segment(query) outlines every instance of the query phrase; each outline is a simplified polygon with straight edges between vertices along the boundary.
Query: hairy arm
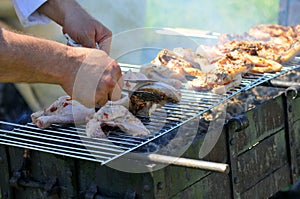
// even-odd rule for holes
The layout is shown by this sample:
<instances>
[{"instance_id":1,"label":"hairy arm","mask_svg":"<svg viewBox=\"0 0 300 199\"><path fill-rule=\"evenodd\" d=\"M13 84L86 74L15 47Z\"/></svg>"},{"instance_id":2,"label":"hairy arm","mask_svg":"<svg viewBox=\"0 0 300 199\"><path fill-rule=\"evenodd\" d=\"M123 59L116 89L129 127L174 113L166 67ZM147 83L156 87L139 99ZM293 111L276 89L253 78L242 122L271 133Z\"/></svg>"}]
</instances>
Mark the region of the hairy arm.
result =
<instances>
[{"instance_id":1,"label":"hairy arm","mask_svg":"<svg viewBox=\"0 0 300 199\"><path fill-rule=\"evenodd\" d=\"M72 48L62 44L55 42L38 38L16 33L1 28L0 37L0 82L40 82L57 84L61 84L62 75L67 73L72 74L76 73L76 65L70 66L67 63L69 58L70 62L73 56L67 55L73 53Z\"/></svg>"},{"instance_id":2,"label":"hairy arm","mask_svg":"<svg viewBox=\"0 0 300 199\"><path fill-rule=\"evenodd\" d=\"M4 29L0 29L0 82L16 82L39 83L48 83L61 85L66 92L75 99L90 107L94 106L95 104L104 105L108 99L119 99L122 87L123 86L121 70L117 63L103 51L87 48L77 48L71 47L52 41L15 33L8 31Z\"/></svg>"}]
</instances>

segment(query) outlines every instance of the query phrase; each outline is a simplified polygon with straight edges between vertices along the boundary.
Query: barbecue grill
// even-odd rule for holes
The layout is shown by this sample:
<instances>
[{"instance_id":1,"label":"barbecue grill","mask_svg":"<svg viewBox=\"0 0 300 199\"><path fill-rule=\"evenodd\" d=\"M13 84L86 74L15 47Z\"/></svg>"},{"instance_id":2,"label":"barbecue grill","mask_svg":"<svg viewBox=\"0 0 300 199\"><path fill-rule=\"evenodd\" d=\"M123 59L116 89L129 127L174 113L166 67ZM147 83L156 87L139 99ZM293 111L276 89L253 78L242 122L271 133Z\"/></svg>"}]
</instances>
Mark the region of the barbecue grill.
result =
<instances>
[{"instance_id":1,"label":"barbecue grill","mask_svg":"<svg viewBox=\"0 0 300 199\"><path fill-rule=\"evenodd\" d=\"M1 171L0 190L3 198L144 198L193 198L197 196L204 198L218 198L217 188L224 198L253 198L270 196L286 185L294 183L299 175L300 158L298 133L299 117L297 109L298 99L297 88L289 82L275 81L275 78L280 77L300 67L300 58L296 57L290 62L285 64L281 71L276 73L255 74L250 73L243 76L241 84L221 95L210 92L198 92L182 89L182 101L177 104L168 104L158 109L149 117L139 117L151 132L151 136L146 138L130 136L116 130L112 131L107 138L88 138L85 133L85 125L66 126L52 125L46 129L39 129L33 123L19 124L0 120L0 159ZM202 161L197 161L199 151L206 138L206 128L203 134L200 123L204 115L236 96L261 85L269 87L289 87L289 89L238 117L232 118L224 127L218 140L211 152ZM179 152L163 151L176 139L183 141L176 145ZM140 66L129 64L121 64L123 71L138 71ZM201 35L201 38L213 39L217 38L216 33L209 33ZM184 156L186 159L178 159L168 155ZM259 189L268 184L269 189ZM260 163L260 160L266 158L268 159ZM228 175L228 165L231 171ZM166 167L166 163L172 164Z\"/></svg>"},{"instance_id":2,"label":"barbecue grill","mask_svg":"<svg viewBox=\"0 0 300 199\"><path fill-rule=\"evenodd\" d=\"M158 146L157 141L170 134L176 134L177 129L200 119L202 115L240 93L262 84L268 82L281 75L300 67L297 63L299 59L295 58L294 63L290 63L284 66L281 72L266 74L248 74L244 76L241 84L222 95L206 92L195 92L182 89L182 101L178 104L168 104L158 110L149 118L141 118L152 133L150 137L144 138L129 136L121 133L112 133L105 139L93 139L86 137L84 126L71 126L65 127L54 125L47 129L40 129L31 123L19 124L1 121L3 127L0 131L1 154L9 153L13 157L1 157L4 163L10 162L8 158L17 158L20 164L14 166L8 171L8 163L0 173L10 185L18 188L23 187L26 195L26 187L37 188L49 195L58 194L64 198L76 195L76 189L73 185L73 175L80 179L77 175L77 171L86 178L90 168L97 170L109 170L110 173L114 173L120 177L124 175L121 184L131 175L135 176L137 180L149 181L149 174L140 175L136 174L123 174L117 171L113 172L110 168L102 165L113 165L115 161L131 152L142 154L152 146ZM244 170L240 171L237 164L245 151L254 146L254 132L249 132L249 135L239 134L235 135L236 131L241 131L246 126L242 121L247 119L232 119L229 126L229 154L220 153L217 148L226 146L226 138L223 134L219 140L218 145L205 159L222 162L228 162L227 155L229 155L230 165L233 184L233 195L237 197L242 195L236 190L245 190L253 185L247 181L242 183L240 177L248 173ZM88 198L87 195L98 196L108 194L107 198L116 198L123 197L134 198L138 196L149 197L161 197L155 191L163 190L165 185L159 184L163 182L148 182L142 187L137 187L136 182L132 184L136 190L123 190L119 187L119 191L115 193L107 187L106 182L98 182L103 177L98 174L99 180L93 178L97 183L84 184L85 190L77 197ZM30 158L33 163L36 156L40 158L41 154L48 154L45 158L53 166L65 169L53 178L31 180L24 172L36 173L27 163ZM195 187L199 186L197 181L200 177L209 181L213 179L219 181L230 199L231 194L230 179L228 175L202 171L194 177L190 176L191 180ZM270 102L269 108L273 108L282 103L281 107L277 111L275 117L279 114L278 118L274 122L275 128L279 124L283 128L284 110L283 96L278 96L275 102ZM277 139L286 137L282 129L279 135L274 132L269 132L262 137L256 135L262 139L275 134ZM9 193L9 198L14 194L3 183L2 194ZM122 70L138 70L138 66L132 65L125 65ZM188 150L187 154L201 146L197 141L191 144L195 149ZM169 187L162 197L172 194L176 195L174 191ZM25 154L21 148L30 149L32 155ZM287 164L280 172L288 171L291 164ZM236 143L240 136L244 136L244 143ZM282 185L290 183L287 177L282 181ZM152 175L162 175L160 171L153 171ZM295 123L288 121L290 131ZM274 111L264 108L263 114ZM176 170L176 167L168 167L163 170ZM294 101L290 99L286 101L293 106ZM183 196L185 192L177 193L177 197ZM16 171L12 176L7 176L11 171ZM33 191L34 195L40 196L38 191ZM191 169L189 175L194 174L195 170ZM294 113L289 106L289 114ZM68 176L63 180L58 180L63 176ZM163 127L157 124L163 121ZM73 190L71 194L67 189ZM151 184L156 184L155 189ZM245 139L248 135L250 140ZM138 158L132 157L133 161ZM270 115L265 115L267 119ZM278 186L274 190L282 187ZM18 198L18 193L14 196ZM149 120L153 121L147 124Z\"/></svg>"},{"instance_id":3,"label":"barbecue grill","mask_svg":"<svg viewBox=\"0 0 300 199\"><path fill-rule=\"evenodd\" d=\"M85 127L61 127L57 125L53 125L49 128L43 130L30 123L23 125L0 121L3 126L13 127L12 130L1 129L0 144L19 147L23 147L40 151L86 160L99 162L105 164L127 153L134 151L151 142L189 122L196 118L200 118L203 114L241 92L243 92L272 79L287 72L300 67L300 65L292 65L290 66L284 66L281 72L261 74L249 74L243 77L241 84L233 89L222 95L215 94L210 92L194 92L190 90L181 89L182 97L181 103L175 104L168 104L161 108L155 111L153 115L148 119L152 121L147 127L153 135L149 137L145 138L130 136L120 133L115 132L110 134L107 139L103 138L92 139L87 137L85 133ZM138 70L138 66L123 66L124 69ZM164 123L162 128L158 123ZM168 113L166 118L162 117Z\"/></svg>"}]
</instances>

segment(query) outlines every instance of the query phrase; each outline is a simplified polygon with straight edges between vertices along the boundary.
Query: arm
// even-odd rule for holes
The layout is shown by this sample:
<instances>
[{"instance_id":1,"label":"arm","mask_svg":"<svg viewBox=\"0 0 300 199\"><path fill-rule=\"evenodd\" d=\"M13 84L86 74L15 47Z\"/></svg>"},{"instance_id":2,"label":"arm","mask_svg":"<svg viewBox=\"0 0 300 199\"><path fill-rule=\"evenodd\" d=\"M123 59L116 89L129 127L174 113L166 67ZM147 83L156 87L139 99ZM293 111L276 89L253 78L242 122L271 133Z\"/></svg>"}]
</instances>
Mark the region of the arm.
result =
<instances>
[{"instance_id":1,"label":"arm","mask_svg":"<svg viewBox=\"0 0 300 199\"><path fill-rule=\"evenodd\" d=\"M69 34L72 39L86 47L96 48L96 42L98 42L101 49L109 53L111 40L112 32L88 13L74 0L65 0L63 1L59 0L48 0L37 10L41 13L47 16L63 27L63 32Z\"/></svg>"},{"instance_id":2,"label":"arm","mask_svg":"<svg viewBox=\"0 0 300 199\"><path fill-rule=\"evenodd\" d=\"M122 87L122 81L118 87L118 80L121 79L121 70L115 61L108 56L105 52L94 49L84 48L74 48L55 42L34 37L13 33L4 29L0 29L0 82L16 82L39 83L44 83L57 84L61 85L66 92L75 99L90 107L94 106L95 102L101 106L109 99L118 99L120 96L120 90Z\"/></svg>"},{"instance_id":3,"label":"arm","mask_svg":"<svg viewBox=\"0 0 300 199\"><path fill-rule=\"evenodd\" d=\"M59 79L62 79L61 74L67 72L66 69L70 70L69 72L76 71L76 67L71 67L67 68L63 65L67 64L65 59L65 63L58 62L59 60L54 58L61 57L66 57L70 48L62 44L56 43L46 40L42 40L38 38L32 37L11 32L1 28L0 39L0 82L27 82L31 83L38 82L53 83L60 84ZM49 69L52 65L53 67L51 71ZM62 73L58 73L60 69Z\"/></svg>"}]
</instances>

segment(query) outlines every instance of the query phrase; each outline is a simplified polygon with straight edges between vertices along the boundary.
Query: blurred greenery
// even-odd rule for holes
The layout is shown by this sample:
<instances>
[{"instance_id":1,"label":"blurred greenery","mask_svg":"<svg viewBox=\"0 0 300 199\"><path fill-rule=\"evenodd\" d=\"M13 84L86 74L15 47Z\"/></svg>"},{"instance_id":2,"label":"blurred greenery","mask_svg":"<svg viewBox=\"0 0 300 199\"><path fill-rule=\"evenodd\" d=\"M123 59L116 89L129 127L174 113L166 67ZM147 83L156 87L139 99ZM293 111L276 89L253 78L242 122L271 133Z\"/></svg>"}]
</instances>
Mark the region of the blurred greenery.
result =
<instances>
[{"instance_id":1,"label":"blurred greenery","mask_svg":"<svg viewBox=\"0 0 300 199\"><path fill-rule=\"evenodd\" d=\"M247 31L251 27L258 24L267 23L278 23L279 4L279 0L249 0L245 1L241 0L212 0L208 1L204 0L175 0L171 1L153 0L147 0L146 27L176 27L198 29L209 30L224 33L239 33Z\"/></svg>"}]
</instances>

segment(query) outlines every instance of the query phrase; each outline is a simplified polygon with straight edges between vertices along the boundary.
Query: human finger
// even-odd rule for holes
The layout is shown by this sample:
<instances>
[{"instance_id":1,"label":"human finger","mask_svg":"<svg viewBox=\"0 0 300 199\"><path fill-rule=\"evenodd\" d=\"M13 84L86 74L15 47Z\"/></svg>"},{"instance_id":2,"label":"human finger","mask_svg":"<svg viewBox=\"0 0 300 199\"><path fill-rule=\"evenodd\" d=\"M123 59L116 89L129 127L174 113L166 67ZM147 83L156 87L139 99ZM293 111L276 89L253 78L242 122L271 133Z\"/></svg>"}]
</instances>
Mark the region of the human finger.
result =
<instances>
[{"instance_id":1,"label":"human finger","mask_svg":"<svg viewBox=\"0 0 300 199\"><path fill-rule=\"evenodd\" d=\"M112 39L110 38L112 37L108 38L102 41L98 41L97 43L99 47L98 47L99 49L104 51L108 54L110 53L111 41Z\"/></svg>"},{"instance_id":2,"label":"human finger","mask_svg":"<svg viewBox=\"0 0 300 199\"><path fill-rule=\"evenodd\" d=\"M121 97L122 93L123 83L120 82L123 82L123 78L120 78L116 83L113 90L110 92L108 98L109 96L109 100L114 101L119 100Z\"/></svg>"},{"instance_id":3,"label":"human finger","mask_svg":"<svg viewBox=\"0 0 300 199\"><path fill-rule=\"evenodd\" d=\"M95 37L96 41L99 45L99 49L103 50L104 51L108 54L110 53L110 47L112 39L112 32L110 30L103 26L102 30L97 30Z\"/></svg>"}]
</instances>

